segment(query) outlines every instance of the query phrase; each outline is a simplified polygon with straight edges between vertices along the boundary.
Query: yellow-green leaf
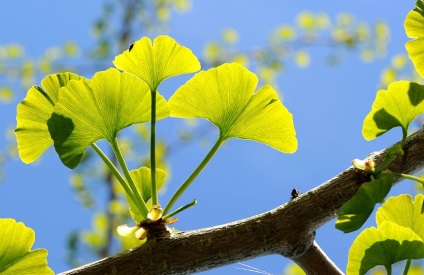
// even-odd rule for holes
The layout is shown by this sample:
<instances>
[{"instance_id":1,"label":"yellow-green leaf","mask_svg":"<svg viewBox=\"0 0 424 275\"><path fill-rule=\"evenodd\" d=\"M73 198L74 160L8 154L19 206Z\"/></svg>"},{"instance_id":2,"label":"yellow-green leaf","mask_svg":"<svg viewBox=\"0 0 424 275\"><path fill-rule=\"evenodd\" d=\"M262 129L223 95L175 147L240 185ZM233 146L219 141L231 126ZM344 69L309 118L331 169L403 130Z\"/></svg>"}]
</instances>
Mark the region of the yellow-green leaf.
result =
<instances>
[{"instance_id":1,"label":"yellow-green leaf","mask_svg":"<svg viewBox=\"0 0 424 275\"><path fill-rule=\"evenodd\" d=\"M264 86L254 93L258 82L257 76L239 64L233 63L219 66L219 67L197 73L193 78L179 88L169 100L171 115L176 117L191 118L195 117L207 119L218 126L222 139L237 138L254 140L268 145L283 152L292 153L297 150L297 142L292 115L281 102L276 91L270 86Z\"/></svg>"},{"instance_id":2,"label":"yellow-green leaf","mask_svg":"<svg viewBox=\"0 0 424 275\"><path fill-rule=\"evenodd\" d=\"M55 273L47 266L47 250L43 249L30 250L35 240L35 234L33 230L27 227L21 222L17 223L14 219L0 219L0 246L0 275L14 275L18 274L27 275L33 274L42 275L50 275Z\"/></svg>"},{"instance_id":3,"label":"yellow-green leaf","mask_svg":"<svg viewBox=\"0 0 424 275\"><path fill-rule=\"evenodd\" d=\"M121 54L115 57L113 62L116 67L121 70L133 74L137 76L147 83L152 91L156 91L160 83L167 78L178 75L195 72L200 69L200 64L197 58L191 50L178 44L174 39L168 36L162 35L155 38L153 44L149 38L144 37L130 45L129 49L125 51Z\"/></svg>"},{"instance_id":4,"label":"yellow-green leaf","mask_svg":"<svg viewBox=\"0 0 424 275\"><path fill-rule=\"evenodd\" d=\"M385 221L389 221L397 224L401 226L409 228L413 231L424 240L424 212L422 211L423 207L424 199L424 194L417 194L413 202L411 195L404 194L396 197L392 197L387 200L382 207L379 208L376 215L377 225L381 224Z\"/></svg>"},{"instance_id":5,"label":"yellow-green leaf","mask_svg":"<svg viewBox=\"0 0 424 275\"><path fill-rule=\"evenodd\" d=\"M384 221L377 228L373 227L366 229L360 233L353 243L349 251L347 270L347 274L360 275L364 274L370 269L379 265L389 267L396 262L408 259L417 259L424 258L424 243L422 239L410 229L405 227L400 226L392 222Z\"/></svg>"},{"instance_id":6,"label":"yellow-green leaf","mask_svg":"<svg viewBox=\"0 0 424 275\"><path fill-rule=\"evenodd\" d=\"M17 111L17 127L15 131L18 145L19 155L24 163L30 163L36 160L53 142L50 136L47 125L47 120L50 118L58 98L59 90L61 87L66 86L69 81L75 79L75 80L83 78L73 73L61 73L59 74L53 74L46 77L41 81L42 87L34 86L29 89L25 99L18 104Z\"/></svg>"},{"instance_id":7,"label":"yellow-green leaf","mask_svg":"<svg viewBox=\"0 0 424 275\"><path fill-rule=\"evenodd\" d=\"M89 145L100 139L107 139L111 143L120 130L133 124L150 121L151 115L151 93L147 85L137 77L127 73L121 73L117 69L111 68L107 70L96 73L91 80L70 81L67 85L60 90L60 97L48 122L48 126L56 151L65 165L70 168L75 168L79 163L83 153ZM162 96L156 93L157 101L156 115L158 120L166 117L170 114L167 103Z\"/></svg>"},{"instance_id":8,"label":"yellow-green leaf","mask_svg":"<svg viewBox=\"0 0 424 275\"><path fill-rule=\"evenodd\" d=\"M408 13L404 25L407 36L414 39L406 43L406 47L409 57L412 61L418 73L424 78L424 38L424 17L421 13L416 10L413 10Z\"/></svg>"},{"instance_id":9,"label":"yellow-green leaf","mask_svg":"<svg viewBox=\"0 0 424 275\"><path fill-rule=\"evenodd\" d=\"M363 135L366 140L371 140L383 134L394 127L402 127L403 133L406 134L409 124L419 115L424 112L424 86L413 82L405 81L397 81L390 84L387 90L381 90L377 92L377 95L370 112L366 117L364 121L362 132Z\"/></svg>"},{"instance_id":10,"label":"yellow-green leaf","mask_svg":"<svg viewBox=\"0 0 424 275\"><path fill-rule=\"evenodd\" d=\"M147 202L151 199L151 169L147 167L140 167L140 168L130 171L131 176L133 179L137 189L144 201ZM143 215L138 209L138 208L128 195L125 192L125 195L130 207L130 213L134 220L138 223L145 219ZM164 170L160 169L156 169L156 182L158 190L163 186L165 182L166 174Z\"/></svg>"}]
</instances>

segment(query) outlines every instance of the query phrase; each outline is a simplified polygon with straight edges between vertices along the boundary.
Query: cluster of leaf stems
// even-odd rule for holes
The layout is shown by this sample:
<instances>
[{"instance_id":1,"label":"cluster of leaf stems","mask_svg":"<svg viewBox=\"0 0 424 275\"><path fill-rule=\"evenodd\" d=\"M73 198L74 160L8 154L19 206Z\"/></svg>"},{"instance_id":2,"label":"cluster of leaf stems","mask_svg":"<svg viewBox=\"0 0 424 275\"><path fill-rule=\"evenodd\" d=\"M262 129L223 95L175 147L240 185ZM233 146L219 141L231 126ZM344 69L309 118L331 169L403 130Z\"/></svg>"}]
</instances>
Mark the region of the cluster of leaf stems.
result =
<instances>
[{"instance_id":1,"label":"cluster of leaf stems","mask_svg":"<svg viewBox=\"0 0 424 275\"><path fill-rule=\"evenodd\" d=\"M136 205L144 217L147 218L150 210L138 191L119 146L116 135L111 144L112 149L124 175L124 177L114 164L102 150L94 142L91 146L104 162L119 182L128 196ZM220 135L214 145L198 166L186 180L181 185L173 195L164 209L162 219L166 220L191 207L197 204L197 199L171 212L170 211L180 197L205 167L215 154L223 143L225 139ZM156 90L151 90L151 125L150 148L151 182L151 195L152 207L156 206L160 206L158 197L156 175L156 94Z\"/></svg>"}]
</instances>

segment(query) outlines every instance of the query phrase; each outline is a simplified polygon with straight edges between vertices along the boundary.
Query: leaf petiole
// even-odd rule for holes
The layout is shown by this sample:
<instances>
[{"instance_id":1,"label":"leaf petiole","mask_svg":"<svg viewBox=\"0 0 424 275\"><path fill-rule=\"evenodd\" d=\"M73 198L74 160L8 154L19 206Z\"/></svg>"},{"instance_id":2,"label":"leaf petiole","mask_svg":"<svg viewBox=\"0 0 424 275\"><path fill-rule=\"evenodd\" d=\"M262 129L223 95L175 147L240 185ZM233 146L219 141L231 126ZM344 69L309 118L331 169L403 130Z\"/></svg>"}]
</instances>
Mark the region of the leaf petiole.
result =
<instances>
[{"instance_id":1,"label":"leaf petiole","mask_svg":"<svg viewBox=\"0 0 424 275\"><path fill-rule=\"evenodd\" d=\"M392 273L392 266L390 265L385 265L385 270L386 268L387 275L391 275Z\"/></svg>"},{"instance_id":2,"label":"leaf petiole","mask_svg":"<svg viewBox=\"0 0 424 275\"><path fill-rule=\"evenodd\" d=\"M164 216L163 215L163 219L166 219L174 216L183 211L196 205L197 204L197 200L195 198L193 201L183 206L168 214Z\"/></svg>"},{"instance_id":3,"label":"leaf petiole","mask_svg":"<svg viewBox=\"0 0 424 275\"><path fill-rule=\"evenodd\" d=\"M151 133L150 154L151 176L151 193L152 205L158 205L158 195L157 191L156 174L156 156L155 152L156 146L156 90L152 90L151 93Z\"/></svg>"},{"instance_id":4,"label":"leaf petiole","mask_svg":"<svg viewBox=\"0 0 424 275\"><path fill-rule=\"evenodd\" d=\"M400 144L401 148L403 147L406 140L408 134L407 129L402 128L402 137L401 146Z\"/></svg>"},{"instance_id":5,"label":"leaf petiole","mask_svg":"<svg viewBox=\"0 0 424 275\"><path fill-rule=\"evenodd\" d=\"M136 187L134 182L131 176L123 156L119 147L117 137L115 137L112 141L111 145L113 150L115 154L128 183L129 188L131 189L134 195L134 199L132 198L134 203L136 204L144 217L147 217L147 215L149 211L147 206Z\"/></svg>"},{"instance_id":6,"label":"leaf petiole","mask_svg":"<svg viewBox=\"0 0 424 275\"><path fill-rule=\"evenodd\" d=\"M121 174L114 164L112 162L100 148L94 143L92 143L91 146L104 162L120 183L122 187L123 187L125 191L131 199L132 201L136 202L136 200L134 194L130 188L129 188L128 184L125 179ZM139 210L143 213L144 213L141 208ZM145 217L147 217L147 213L146 212Z\"/></svg>"},{"instance_id":7,"label":"leaf petiole","mask_svg":"<svg viewBox=\"0 0 424 275\"><path fill-rule=\"evenodd\" d=\"M172 207L178 199L190 185L194 180L200 173L212 158L218 150L225 140L225 138L224 138L220 135L213 147L211 149L199 165L178 189L171 198L164 210L164 214L166 217Z\"/></svg>"},{"instance_id":8,"label":"leaf petiole","mask_svg":"<svg viewBox=\"0 0 424 275\"><path fill-rule=\"evenodd\" d=\"M406 136L406 132L404 130L403 132L403 137L402 141L389 149L386 154L382 163L379 165L378 166L373 173L375 175L379 174L381 172L387 168L387 167L397 156L405 154L402 148L404 144Z\"/></svg>"},{"instance_id":9,"label":"leaf petiole","mask_svg":"<svg viewBox=\"0 0 424 275\"><path fill-rule=\"evenodd\" d=\"M421 183L424 187L424 179L414 176L407 174L400 173L388 172L382 172L385 174L391 174L396 177L407 179L408 179Z\"/></svg>"},{"instance_id":10,"label":"leaf petiole","mask_svg":"<svg viewBox=\"0 0 424 275\"><path fill-rule=\"evenodd\" d=\"M407 275L410 267L411 261L411 259L407 259L407 262L406 262L404 270L403 275Z\"/></svg>"}]
</instances>

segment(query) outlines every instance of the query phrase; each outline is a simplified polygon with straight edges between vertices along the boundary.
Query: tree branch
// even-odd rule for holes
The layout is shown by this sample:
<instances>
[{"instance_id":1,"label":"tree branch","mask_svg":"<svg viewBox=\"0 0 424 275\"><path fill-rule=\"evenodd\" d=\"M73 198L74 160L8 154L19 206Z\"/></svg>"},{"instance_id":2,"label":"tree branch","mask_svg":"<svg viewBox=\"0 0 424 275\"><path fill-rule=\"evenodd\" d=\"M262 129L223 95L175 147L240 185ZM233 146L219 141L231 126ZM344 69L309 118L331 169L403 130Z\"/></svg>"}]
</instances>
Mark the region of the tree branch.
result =
<instances>
[{"instance_id":1,"label":"tree branch","mask_svg":"<svg viewBox=\"0 0 424 275\"><path fill-rule=\"evenodd\" d=\"M336 275L344 274L331 260L319 246L315 241L303 254L298 257L293 257L292 260L297 264L308 274L317 274Z\"/></svg>"},{"instance_id":2,"label":"tree branch","mask_svg":"<svg viewBox=\"0 0 424 275\"><path fill-rule=\"evenodd\" d=\"M342 274L337 268L317 246L314 241L315 231L334 218L339 208L355 194L361 184L369 179L367 173L351 167L328 181L293 200L265 213L231 223L209 228L184 232L174 235L151 236L145 244L136 248L63 273L61 275L85 274L190 274L270 254L280 254L293 260L297 263L306 271L311 274L318 273L323 267L329 271L325 274ZM413 173L424 165L424 130L422 129L408 138L403 149L405 154L397 158L389 167L391 171L401 173ZM386 149L370 156L378 165L383 159Z\"/></svg>"}]
</instances>

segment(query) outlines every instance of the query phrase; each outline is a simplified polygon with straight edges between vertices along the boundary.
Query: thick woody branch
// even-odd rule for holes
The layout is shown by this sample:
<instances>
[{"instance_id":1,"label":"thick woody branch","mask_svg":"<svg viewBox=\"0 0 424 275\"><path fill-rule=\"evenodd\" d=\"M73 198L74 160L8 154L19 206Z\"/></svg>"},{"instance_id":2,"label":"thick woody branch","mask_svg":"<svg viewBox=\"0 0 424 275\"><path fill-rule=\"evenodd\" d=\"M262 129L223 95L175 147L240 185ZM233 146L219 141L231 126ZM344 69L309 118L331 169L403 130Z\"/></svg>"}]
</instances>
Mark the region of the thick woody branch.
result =
<instances>
[{"instance_id":1,"label":"thick woody branch","mask_svg":"<svg viewBox=\"0 0 424 275\"><path fill-rule=\"evenodd\" d=\"M265 213L224 225L181 233L173 236L167 235L156 237L152 237L142 246L63 273L63 275L82 274L189 274L270 254L279 254L292 259L310 274L315 274L326 268L326 274L337 274L341 273L319 248L314 242L315 231L334 218L340 207L354 195L361 184L368 180L368 175L357 169L350 167L332 179L293 200ZM413 173L424 165L424 131L421 130L408 138L403 149L405 154L397 158L388 168L394 172L405 173ZM373 154L372 158L377 164L381 162L386 150Z\"/></svg>"}]
</instances>

